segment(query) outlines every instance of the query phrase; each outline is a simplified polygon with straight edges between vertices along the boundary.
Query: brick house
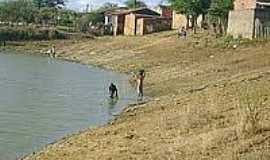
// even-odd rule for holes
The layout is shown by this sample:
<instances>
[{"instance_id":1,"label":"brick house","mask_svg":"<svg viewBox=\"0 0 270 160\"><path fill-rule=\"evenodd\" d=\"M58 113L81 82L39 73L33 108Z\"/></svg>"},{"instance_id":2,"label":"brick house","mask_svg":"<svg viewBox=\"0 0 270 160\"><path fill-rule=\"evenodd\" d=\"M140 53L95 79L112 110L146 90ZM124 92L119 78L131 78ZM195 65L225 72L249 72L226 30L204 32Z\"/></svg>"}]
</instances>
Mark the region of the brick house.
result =
<instances>
[{"instance_id":1,"label":"brick house","mask_svg":"<svg viewBox=\"0 0 270 160\"><path fill-rule=\"evenodd\" d=\"M172 24L171 25L172 29L178 29L182 27L185 27L187 22L187 20L186 16L173 10L171 6L162 5L159 5L153 9L164 17L170 18L172 20Z\"/></svg>"},{"instance_id":2,"label":"brick house","mask_svg":"<svg viewBox=\"0 0 270 160\"><path fill-rule=\"evenodd\" d=\"M173 10L171 6L161 5L160 5L153 9L162 15L162 17L166 17L172 19L172 25L171 23L172 29L178 29L184 27L192 28L192 26L191 17L187 18L186 15L185 15L174 10ZM201 25L203 20L202 18L203 18L201 14L197 19L198 28L203 26ZM188 24L186 23L189 22Z\"/></svg>"},{"instance_id":3,"label":"brick house","mask_svg":"<svg viewBox=\"0 0 270 160\"><path fill-rule=\"evenodd\" d=\"M158 5L158 6L154 8L155 11L159 13L162 17L172 18L173 14L173 10L170 6L162 5Z\"/></svg>"},{"instance_id":4,"label":"brick house","mask_svg":"<svg viewBox=\"0 0 270 160\"><path fill-rule=\"evenodd\" d=\"M160 31L164 30L168 30L171 29L171 20L165 17L163 17L158 13L155 11L148 8L140 8L136 9L126 9L110 11L105 13L105 25L111 25L113 36L120 35L142 35Z\"/></svg>"},{"instance_id":5,"label":"brick house","mask_svg":"<svg viewBox=\"0 0 270 160\"><path fill-rule=\"evenodd\" d=\"M229 13L228 29L227 32L230 36L231 35L236 38L239 37L247 38L251 39L256 38L263 38L270 37L270 0L235 0L234 5L234 10Z\"/></svg>"}]
</instances>

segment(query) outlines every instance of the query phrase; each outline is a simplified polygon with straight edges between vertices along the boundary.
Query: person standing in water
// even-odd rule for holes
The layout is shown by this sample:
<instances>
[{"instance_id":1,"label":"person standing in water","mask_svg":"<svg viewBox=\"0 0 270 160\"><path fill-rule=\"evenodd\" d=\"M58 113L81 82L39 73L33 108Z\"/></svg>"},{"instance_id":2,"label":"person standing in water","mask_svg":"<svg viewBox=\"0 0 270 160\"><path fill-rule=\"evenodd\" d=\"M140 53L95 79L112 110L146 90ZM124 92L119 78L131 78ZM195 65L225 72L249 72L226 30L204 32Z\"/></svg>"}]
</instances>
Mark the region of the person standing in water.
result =
<instances>
[{"instance_id":1,"label":"person standing in water","mask_svg":"<svg viewBox=\"0 0 270 160\"><path fill-rule=\"evenodd\" d=\"M145 76L145 71L144 70L140 70L139 73L136 78L137 78L137 87L138 97L141 101L142 100L144 95L143 88L143 83Z\"/></svg>"},{"instance_id":2,"label":"person standing in water","mask_svg":"<svg viewBox=\"0 0 270 160\"><path fill-rule=\"evenodd\" d=\"M113 99L114 98L118 98L118 92L117 88L115 84L111 83L109 87L110 98Z\"/></svg>"},{"instance_id":3,"label":"person standing in water","mask_svg":"<svg viewBox=\"0 0 270 160\"><path fill-rule=\"evenodd\" d=\"M50 55L53 59L54 58L56 57L56 53L55 46L53 45L50 51Z\"/></svg>"}]
</instances>

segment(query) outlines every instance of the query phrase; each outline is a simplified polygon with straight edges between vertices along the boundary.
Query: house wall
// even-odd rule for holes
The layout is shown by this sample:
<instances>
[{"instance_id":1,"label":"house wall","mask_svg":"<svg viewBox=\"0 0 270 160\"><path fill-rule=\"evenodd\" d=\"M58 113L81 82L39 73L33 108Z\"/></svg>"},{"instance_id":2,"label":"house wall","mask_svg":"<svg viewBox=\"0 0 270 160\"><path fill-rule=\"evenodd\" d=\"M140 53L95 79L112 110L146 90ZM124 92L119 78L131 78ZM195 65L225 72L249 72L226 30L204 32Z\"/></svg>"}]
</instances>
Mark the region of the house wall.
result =
<instances>
[{"instance_id":1,"label":"house wall","mask_svg":"<svg viewBox=\"0 0 270 160\"><path fill-rule=\"evenodd\" d=\"M187 19L185 15L181 14L179 14L175 11L173 11L172 24L172 29L178 29L184 27L186 27L187 21ZM200 27L201 29L202 25L203 17L204 16L200 15L197 17L197 21L198 27ZM190 18L189 27L192 27L192 23Z\"/></svg>"},{"instance_id":2,"label":"house wall","mask_svg":"<svg viewBox=\"0 0 270 160\"><path fill-rule=\"evenodd\" d=\"M123 15L119 15L118 18L118 22L117 35L125 33L124 32L125 18L125 16Z\"/></svg>"},{"instance_id":3,"label":"house wall","mask_svg":"<svg viewBox=\"0 0 270 160\"><path fill-rule=\"evenodd\" d=\"M163 7L159 6L153 9L153 10L160 14L162 17L172 18L173 14L173 10L169 7L164 7L166 6Z\"/></svg>"},{"instance_id":4,"label":"house wall","mask_svg":"<svg viewBox=\"0 0 270 160\"><path fill-rule=\"evenodd\" d=\"M135 35L136 23L136 16L133 14L129 14L125 16L124 31L124 35Z\"/></svg>"},{"instance_id":5,"label":"house wall","mask_svg":"<svg viewBox=\"0 0 270 160\"><path fill-rule=\"evenodd\" d=\"M258 0L235 0L234 5L234 10L238 10L251 9L255 9L256 7L256 1Z\"/></svg>"},{"instance_id":6,"label":"house wall","mask_svg":"<svg viewBox=\"0 0 270 160\"><path fill-rule=\"evenodd\" d=\"M172 29L179 29L181 27L185 27L187 22L186 16L182 14L179 14L175 11L173 11L172 25Z\"/></svg>"},{"instance_id":7,"label":"house wall","mask_svg":"<svg viewBox=\"0 0 270 160\"><path fill-rule=\"evenodd\" d=\"M118 31L118 16L114 15L113 17L112 15L112 25L113 31L113 35L116 36Z\"/></svg>"},{"instance_id":8,"label":"house wall","mask_svg":"<svg viewBox=\"0 0 270 160\"><path fill-rule=\"evenodd\" d=\"M247 9L245 10L235 10L230 12L229 15L228 28L227 33L235 38L241 37L246 38L252 39L254 37L254 33L255 27L254 29L255 17L255 10L253 9Z\"/></svg>"},{"instance_id":9,"label":"house wall","mask_svg":"<svg viewBox=\"0 0 270 160\"><path fill-rule=\"evenodd\" d=\"M173 14L173 13L172 9L168 7L164 7L162 10L161 16L168 18L172 18Z\"/></svg>"},{"instance_id":10,"label":"house wall","mask_svg":"<svg viewBox=\"0 0 270 160\"><path fill-rule=\"evenodd\" d=\"M157 32L168 30L172 29L171 28L171 23L172 23L171 19L165 18L139 18L137 21L137 30L136 35L143 35L152 33Z\"/></svg>"},{"instance_id":11,"label":"house wall","mask_svg":"<svg viewBox=\"0 0 270 160\"><path fill-rule=\"evenodd\" d=\"M136 35L144 35L144 18L140 18L138 20L137 18L137 23L136 26L137 24L136 29Z\"/></svg>"}]
</instances>

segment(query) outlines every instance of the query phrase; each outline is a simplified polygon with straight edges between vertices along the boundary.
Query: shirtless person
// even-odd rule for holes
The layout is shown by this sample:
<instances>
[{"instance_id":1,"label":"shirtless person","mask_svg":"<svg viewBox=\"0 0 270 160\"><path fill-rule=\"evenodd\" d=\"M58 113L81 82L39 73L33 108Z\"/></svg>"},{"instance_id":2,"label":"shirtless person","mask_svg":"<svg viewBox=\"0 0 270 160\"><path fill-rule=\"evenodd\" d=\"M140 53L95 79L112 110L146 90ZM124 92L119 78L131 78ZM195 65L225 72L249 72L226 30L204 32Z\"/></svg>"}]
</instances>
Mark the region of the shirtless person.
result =
<instances>
[{"instance_id":1,"label":"shirtless person","mask_svg":"<svg viewBox=\"0 0 270 160\"><path fill-rule=\"evenodd\" d=\"M137 80L137 86L138 98L142 99L143 97L143 83L145 76L145 71L144 70L140 70L138 75L136 76Z\"/></svg>"}]
</instances>

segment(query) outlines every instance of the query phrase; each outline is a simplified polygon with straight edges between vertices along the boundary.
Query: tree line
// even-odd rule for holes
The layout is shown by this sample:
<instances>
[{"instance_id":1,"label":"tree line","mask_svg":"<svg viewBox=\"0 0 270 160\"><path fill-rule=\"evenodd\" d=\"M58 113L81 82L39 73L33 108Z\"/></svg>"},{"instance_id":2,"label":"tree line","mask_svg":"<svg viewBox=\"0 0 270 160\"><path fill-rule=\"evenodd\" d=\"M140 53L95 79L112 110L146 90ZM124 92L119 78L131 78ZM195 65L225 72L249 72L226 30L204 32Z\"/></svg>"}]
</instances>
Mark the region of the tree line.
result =
<instances>
[{"instance_id":1,"label":"tree line","mask_svg":"<svg viewBox=\"0 0 270 160\"><path fill-rule=\"evenodd\" d=\"M226 30L228 19L229 11L233 9L233 4L234 0L168 0L171 5L174 9L180 13L184 14L188 20L188 21L188 23L190 19L195 33L196 32L197 20L201 14L203 18L203 22L205 22L205 25L209 24L204 21L206 21L206 17L208 18L208 22L212 23L212 24L215 29L217 28L219 29L214 31L216 32L220 32L218 33L223 34ZM187 22L187 28L189 25Z\"/></svg>"},{"instance_id":2,"label":"tree line","mask_svg":"<svg viewBox=\"0 0 270 160\"><path fill-rule=\"evenodd\" d=\"M75 27L76 26L85 31L91 21L94 24L102 23L104 17L98 13L100 13L109 9L117 8L119 5L112 3L106 3L102 5L102 6L87 14L80 13L70 10L63 8L67 4L66 0L14 0L8 1L0 2L0 24L7 23L6 25L26 25L30 24L51 26L52 25L71 26ZM197 19L201 14L204 21L211 22L216 29L217 27L217 32L223 33L226 29L228 18L229 11L233 9L233 0L167 0L174 10L185 15L188 20L188 22L191 21L191 25L196 32ZM124 4L128 8L148 7L142 0L126 0ZM208 26L206 25L210 23L204 23L203 26Z\"/></svg>"},{"instance_id":3,"label":"tree line","mask_svg":"<svg viewBox=\"0 0 270 160\"><path fill-rule=\"evenodd\" d=\"M51 23L55 24L61 20L63 24L64 23L72 23L71 19L77 14L73 11L67 10L62 9L65 4L65 0L14 0L12 1L8 1L0 2L0 22L5 23L10 23L11 25L15 25L19 23L23 23L23 25L26 25L31 23L36 24L47 24ZM58 19L60 15L63 19Z\"/></svg>"},{"instance_id":4,"label":"tree line","mask_svg":"<svg viewBox=\"0 0 270 160\"><path fill-rule=\"evenodd\" d=\"M84 14L63 8L67 2L66 0L15 0L9 1L5 0L7 1L0 2L0 22L10 22L13 24L22 23L26 25L31 23L36 24L52 24L61 23L67 25L73 23L80 18ZM100 20L100 15L96 14L105 10L115 8L119 6L117 4L108 2L104 4L99 8L98 8L93 11L88 15L91 20ZM141 7L146 7L146 5L143 1L137 0L136 1L132 0L128 0L124 3L128 8Z\"/></svg>"}]
</instances>

